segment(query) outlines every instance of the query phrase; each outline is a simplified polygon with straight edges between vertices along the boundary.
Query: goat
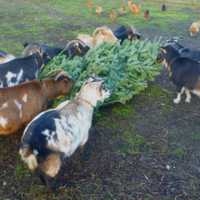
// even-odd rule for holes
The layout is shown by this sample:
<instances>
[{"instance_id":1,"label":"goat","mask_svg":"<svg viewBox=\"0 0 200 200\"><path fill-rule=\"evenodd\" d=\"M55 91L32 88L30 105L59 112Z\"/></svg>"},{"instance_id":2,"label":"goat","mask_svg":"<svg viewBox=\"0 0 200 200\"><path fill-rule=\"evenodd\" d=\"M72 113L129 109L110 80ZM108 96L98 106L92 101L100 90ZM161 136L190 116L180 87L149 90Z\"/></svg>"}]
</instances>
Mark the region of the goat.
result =
<instances>
[{"instance_id":1,"label":"goat","mask_svg":"<svg viewBox=\"0 0 200 200\"><path fill-rule=\"evenodd\" d=\"M186 96L185 102L190 104L191 98L191 92L196 95L200 97L200 63L189 58L184 57L180 57L177 51L170 46L166 46L168 47L163 47L161 48L161 52L159 56L167 69L171 77L172 82L176 85L178 93L176 98L174 99L174 103L176 104L180 103L182 94L185 92Z\"/></svg>"},{"instance_id":2,"label":"goat","mask_svg":"<svg viewBox=\"0 0 200 200\"><path fill-rule=\"evenodd\" d=\"M118 40L113 33L111 29L105 26L100 27L96 28L94 32L93 33L92 38L93 36L93 46L96 47L103 43L104 42L112 43L116 43Z\"/></svg>"},{"instance_id":3,"label":"goat","mask_svg":"<svg viewBox=\"0 0 200 200\"><path fill-rule=\"evenodd\" d=\"M43 60L43 53L39 52L37 52L29 56L22 58L17 58L10 61L6 63L0 64L0 88L9 87L17 85L24 82L32 80L37 79L39 71L42 67L44 65Z\"/></svg>"},{"instance_id":4,"label":"goat","mask_svg":"<svg viewBox=\"0 0 200 200\"><path fill-rule=\"evenodd\" d=\"M35 43L25 43L24 45L24 49L22 55L23 56L25 57L33 54L34 53L38 52L40 49L44 55L43 61L46 65L49 61L62 52L62 54L66 55L67 57L68 55L68 54L63 48L55 47L51 47L47 45L43 44Z\"/></svg>"},{"instance_id":5,"label":"goat","mask_svg":"<svg viewBox=\"0 0 200 200\"><path fill-rule=\"evenodd\" d=\"M118 41L118 40L114 34L113 34L112 30L105 26L100 27L96 28L92 35L93 36L91 36L87 34L79 34L77 37L77 39L81 41L87 45L89 49L90 48L94 48L105 42L112 43L114 43Z\"/></svg>"},{"instance_id":6,"label":"goat","mask_svg":"<svg viewBox=\"0 0 200 200\"><path fill-rule=\"evenodd\" d=\"M9 54L1 50L0 51L0 64L2 64L10 61L16 58L15 57L15 56L11 54Z\"/></svg>"},{"instance_id":7,"label":"goat","mask_svg":"<svg viewBox=\"0 0 200 200\"><path fill-rule=\"evenodd\" d=\"M56 185L52 186L50 180L54 179L59 172L61 167L63 158L69 157L75 152L78 147L83 147L88 139L89 130L91 126L93 113L95 107L98 101L102 101L110 96L110 91L103 89L103 80L100 78L94 77L90 78L84 83L74 99L70 101L66 101L60 104L57 108L48 110L43 112L37 116L29 123L24 131L21 141L21 146L19 152L23 161L27 164L29 169L33 171L39 172L40 176L47 186L52 188Z\"/></svg>"},{"instance_id":8,"label":"goat","mask_svg":"<svg viewBox=\"0 0 200 200\"><path fill-rule=\"evenodd\" d=\"M72 81L68 77L62 73L59 73L55 78L43 80L39 81L40 80L35 80L28 82L24 83L20 85L8 88L1 88L0 91L0 135L7 135L15 133L22 128L29 122L39 113L47 108L48 101L53 99L61 95L66 95L69 91L72 85Z\"/></svg>"},{"instance_id":9,"label":"goat","mask_svg":"<svg viewBox=\"0 0 200 200\"><path fill-rule=\"evenodd\" d=\"M122 26L117 27L114 31L115 32L113 32L115 36L119 41L120 39L120 41L122 44L124 40L127 39L132 40L136 39L140 39L141 38L141 34L133 27L127 27L122 25Z\"/></svg>"}]
</instances>

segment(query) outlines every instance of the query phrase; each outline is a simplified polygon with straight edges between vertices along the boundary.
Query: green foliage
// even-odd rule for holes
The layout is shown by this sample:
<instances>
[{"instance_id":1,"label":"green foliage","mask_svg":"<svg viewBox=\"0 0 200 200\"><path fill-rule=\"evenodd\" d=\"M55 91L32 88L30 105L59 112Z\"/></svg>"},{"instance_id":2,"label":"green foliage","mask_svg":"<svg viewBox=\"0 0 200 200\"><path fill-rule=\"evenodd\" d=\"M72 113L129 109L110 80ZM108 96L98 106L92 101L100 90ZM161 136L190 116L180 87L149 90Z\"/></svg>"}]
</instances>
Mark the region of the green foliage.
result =
<instances>
[{"instance_id":1,"label":"green foliage","mask_svg":"<svg viewBox=\"0 0 200 200\"><path fill-rule=\"evenodd\" d=\"M147 82L154 79L155 76L159 73L161 68L159 64L156 63L156 59L158 52L160 44L160 40L152 42L145 40L143 41L125 41L122 45L118 44L111 44L105 43L96 48L92 49L83 57L76 57L73 59L69 59L61 55L57 57L48 65L44 68L40 75L41 78L47 77L59 70L62 69L68 73L76 81L70 96L70 97L74 97L75 93L79 90L81 86L86 79L93 74L103 77L105 80L105 85L108 89L112 91L112 96L103 104L108 104L116 102L124 103L143 90L147 87Z\"/></svg>"}]
</instances>

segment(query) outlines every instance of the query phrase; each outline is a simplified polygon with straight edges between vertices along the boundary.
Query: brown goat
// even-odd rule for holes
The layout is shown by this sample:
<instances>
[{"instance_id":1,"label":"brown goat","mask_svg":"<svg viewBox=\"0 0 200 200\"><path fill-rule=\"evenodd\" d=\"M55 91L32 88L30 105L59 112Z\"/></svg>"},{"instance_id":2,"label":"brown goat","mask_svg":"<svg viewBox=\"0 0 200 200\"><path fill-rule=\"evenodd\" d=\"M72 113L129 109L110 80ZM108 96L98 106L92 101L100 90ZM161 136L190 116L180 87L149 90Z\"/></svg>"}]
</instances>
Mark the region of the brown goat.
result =
<instances>
[{"instance_id":1,"label":"brown goat","mask_svg":"<svg viewBox=\"0 0 200 200\"><path fill-rule=\"evenodd\" d=\"M66 75L61 72L55 78L42 80L43 81L35 80L24 83L20 85L8 88L0 88L0 135L7 135L12 134L16 132L23 127L29 122L39 113L47 108L48 101L53 99L59 96L67 94L71 88L72 84L72 80L69 79Z\"/></svg>"}]
</instances>

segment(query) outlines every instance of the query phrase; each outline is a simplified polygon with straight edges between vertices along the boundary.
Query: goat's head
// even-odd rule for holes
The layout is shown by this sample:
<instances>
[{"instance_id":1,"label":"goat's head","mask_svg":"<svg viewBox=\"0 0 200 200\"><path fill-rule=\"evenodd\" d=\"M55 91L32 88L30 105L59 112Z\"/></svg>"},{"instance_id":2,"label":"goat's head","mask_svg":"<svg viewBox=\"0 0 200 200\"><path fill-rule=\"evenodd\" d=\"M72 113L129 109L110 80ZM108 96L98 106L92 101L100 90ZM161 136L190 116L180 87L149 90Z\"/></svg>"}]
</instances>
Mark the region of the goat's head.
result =
<instances>
[{"instance_id":1,"label":"goat's head","mask_svg":"<svg viewBox=\"0 0 200 200\"><path fill-rule=\"evenodd\" d=\"M73 40L69 42L66 46L64 50L65 55L66 54L65 52L66 50L68 55L71 59L72 58L75 56L84 56L87 52L89 50L89 46L88 46L83 42L81 40L75 39L77 40Z\"/></svg>"},{"instance_id":2,"label":"goat's head","mask_svg":"<svg viewBox=\"0 0 200 200\"><path fill-rule=\"evenodd\" d=\"M43 63L46 64L51 60L51 58L48 54L46 51L45 53L45 51L41 44L35 43L25 43L24 46L24 50L22 54L24 57L27 56L35 54L39 56L42 60Z\"/></svg>"},{"instance_id":3,"label":"goat's head","mask_svg":"<svg viewBox=\"0 0 200 200\"><path fill-rule=\"evenodd\" d=\"M60 91L60 95L64 95L68 93L70 90L72 86L74 81L63 71L59 71L61 72L57 73L57 75L55 75L54 79L55 83L55 87L58 88L56 89Z\"/></svg>"},{"instance_id":4,"label":"goat's head","mask_svg":"<svg viewBox=\"0 0 200 200\"><path fill-rule=\"evenodd\" d=\"M80 98L85 100L89 102L95 107L98 101L102 102L111 95L110 91L105 89L103 84L104 80L101 78L96 76L92 76L86 81L85 82L82 86L80 91L77 96Z\"/></svg>"},{"instance_id":5,"label":"goat's head","mask_svg":"<svg viewBox=\"0 0 200 200\"><path fill-rule=\"evenodd\" d=\"M163 62L161 63L166 67L169 72L171 72L171 64L173 61L175 59L180 56L177 50L176 50L170 45L166 45L168 46L164 46L160 48L160 51L157 57L157 61L159 62Z\"/></svg>"},{"instance_id":6,"label":"goat's head","mask_svg":"<svg viewBox=\"0 0 200 200\"><path fill-rule=\"evenodd\" d=\"M141 39L141 34L132 26L128 28L127 29L127 33L129 41L130 40Z\"/></svg>"}]
</instances>

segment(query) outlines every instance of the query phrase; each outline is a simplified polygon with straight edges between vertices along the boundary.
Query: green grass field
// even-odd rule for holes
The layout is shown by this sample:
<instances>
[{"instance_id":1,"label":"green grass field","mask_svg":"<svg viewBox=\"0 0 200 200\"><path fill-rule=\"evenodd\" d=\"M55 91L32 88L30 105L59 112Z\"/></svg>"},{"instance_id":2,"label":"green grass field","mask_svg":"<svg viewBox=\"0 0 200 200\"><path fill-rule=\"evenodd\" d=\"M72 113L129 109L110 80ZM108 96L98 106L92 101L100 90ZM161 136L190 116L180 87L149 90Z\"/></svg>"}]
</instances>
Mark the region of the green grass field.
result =
<instances>
[{"instance_id":1,"label":"green grass field","mask_svg":"<svg viewBox=\"0 0 200 200\"><path fill-rule=\"evenodd\" d=\"M43 0L42 2L37 0L27 1L20 0L12 1L6 1L0 0L1 5L0 9L1 13L0 36L0 44L1 48L15 54L20 54L22 50L22 43L27 41L29 42L33 41L47 43L53 45L53 44L62 45L66 43L67 39L75 38L79 32L90 33L99 25L107 25L112 27L116 24L126 24L133 25L139 28L148 27L156 27L166 31L174 20L179 23L195 18L196 12L184 12L183 8L180 3L178 7L171 4L168 7L168 11L164 13L160 11L160 3L149 3L146 0L142 5L141 13L138 15L134 15L129 12L126 15L118 17L115 23L112 22L108 16L111 10L113 9L117 10L121 5L121 0L110 1L104 0L94 0L95 5L101 5L103 8L102 16L98 17L95 15L94 8L92 11L88 9L84 0L78 0L74 1L70 0ZM146 22L143 17L143 12L145 9L149 9L152 17L150 21Z\"/></svg>"}]
</instances>

